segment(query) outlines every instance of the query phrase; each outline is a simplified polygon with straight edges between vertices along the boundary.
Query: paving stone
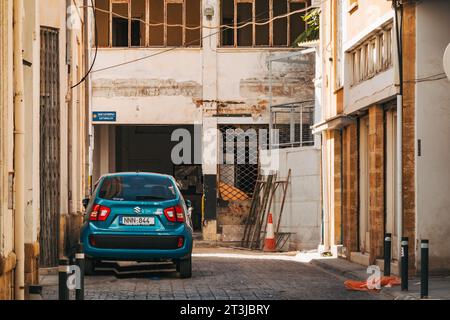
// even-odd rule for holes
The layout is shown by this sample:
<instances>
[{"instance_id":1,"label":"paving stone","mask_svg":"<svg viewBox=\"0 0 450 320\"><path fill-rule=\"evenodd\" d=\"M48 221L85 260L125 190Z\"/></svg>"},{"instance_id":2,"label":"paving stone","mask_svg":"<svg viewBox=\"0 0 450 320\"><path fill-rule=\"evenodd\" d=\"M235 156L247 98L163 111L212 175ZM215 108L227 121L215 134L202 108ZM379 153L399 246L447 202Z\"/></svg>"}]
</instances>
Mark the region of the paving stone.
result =
<instances>
[{"instance_id":1,"label":"paving stone","mask_svg":"<svg viewBox=\"0 0 450 320\"><path fill-rule=\"evenodd\" d=\"M182 279L173 271L150 273L144 277L140 275L122 277L113 272L102 271L102 275L86 277L85 287L87 300L183 300L246 300L259 299L263 300L308 299L336 299L340 300L357 299L385 299L385 296L360 292L350 292L345 289L342 278L315 265L290 261L270 260L234 259L195 257L193 261L193 277L189 279ZM57 299L58 290L57 281L47 281L43 288L44 299Z\"/></svg>"}]
</instances>

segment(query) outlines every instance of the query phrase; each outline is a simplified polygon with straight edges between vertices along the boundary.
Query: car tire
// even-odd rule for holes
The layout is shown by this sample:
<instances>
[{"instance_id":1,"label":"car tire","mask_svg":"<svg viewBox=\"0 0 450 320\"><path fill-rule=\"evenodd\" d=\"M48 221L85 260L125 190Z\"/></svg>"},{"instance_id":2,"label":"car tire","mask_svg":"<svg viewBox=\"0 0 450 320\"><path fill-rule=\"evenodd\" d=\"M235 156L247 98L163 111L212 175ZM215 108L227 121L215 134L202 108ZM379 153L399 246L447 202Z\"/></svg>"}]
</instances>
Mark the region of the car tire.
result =
<instances>
[{"instance_id":1,"label":"car tire","mask_svg":"<svg viewBox=\"0 0 450 320\"><path fill-rule=\"evenodd\" d=\"M180 260L178 264L177 265L178 272L180 273L181 278L185 279L193 277L192 276L192 259L190 256L189 258L184 260Z\"/></svg>"},{"instance_id":2,"label":"car tire","mask_svg":"<svg viewBox=\"0 0 450 320\"><path fill-rule=\"evenodd\" d=\"M94 275L95 271L95 261L89 258L85 258L85 275L88 276Z\"/></svg>"}]
</instances>

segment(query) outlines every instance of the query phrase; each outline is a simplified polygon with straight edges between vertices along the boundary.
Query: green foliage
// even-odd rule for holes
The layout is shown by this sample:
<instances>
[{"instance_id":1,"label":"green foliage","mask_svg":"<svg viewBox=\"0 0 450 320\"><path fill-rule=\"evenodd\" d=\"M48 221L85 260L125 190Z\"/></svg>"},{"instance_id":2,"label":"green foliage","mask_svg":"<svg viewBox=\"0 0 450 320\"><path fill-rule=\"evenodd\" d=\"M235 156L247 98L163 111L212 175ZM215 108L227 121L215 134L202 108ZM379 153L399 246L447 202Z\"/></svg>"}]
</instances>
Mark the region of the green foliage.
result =
<instances>
[{"instance_id":1,"label":"green foliage","mask_svg":"<svg viewBox=\"0 0 450 320\"><path fill-rule=\"evenodd\" d=\"M306 23L306 29L294 42L292 46L297 47L299 43L316 40L318 40L320 35L320 9L313 9L302 16L302 20Z\"/></svg>"}]
</instances>

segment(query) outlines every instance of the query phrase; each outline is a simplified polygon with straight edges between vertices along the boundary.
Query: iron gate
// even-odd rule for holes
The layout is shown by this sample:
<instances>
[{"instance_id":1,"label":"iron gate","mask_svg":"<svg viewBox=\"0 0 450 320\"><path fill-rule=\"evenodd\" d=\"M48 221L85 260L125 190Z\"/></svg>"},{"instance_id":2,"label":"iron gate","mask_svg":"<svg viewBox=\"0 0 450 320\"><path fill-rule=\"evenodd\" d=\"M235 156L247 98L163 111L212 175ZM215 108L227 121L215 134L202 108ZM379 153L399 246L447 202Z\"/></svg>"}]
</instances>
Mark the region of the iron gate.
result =
<instances>
[{"instance_id":1,"label":"iron gate","mask_svg":"<svg viewBox=\"0 0 450 320\"><path fill-rule=\"evenodd\" d=\"M250 198L254 190L258 176L259 168L259 148L267 148L268 140L268 126L260 125L224 125L219 127L221 135L220 146L220 163L218 167L220 198L224 200L246 200ZM227 146L227 139L232 143ZM265 130L265 136L263 131L259 130ZM242 134L241 138L237 137Z\"/></svg>"},{"instance_id":2,"label":"iron gate","mask_svg":"<svg viewBox=\"0 0 450 320\"><path fill-rule=\"evenodd\" d=\"M40 218L40 245L41 249L40 260L41 267L53 267L58 265L59 251L60 202L60 97L59 34L58 30L47 28L41 28L41 64L40 68L41 72L40 89L40 204L41 211Z\"/></svg>"}]
</instances>

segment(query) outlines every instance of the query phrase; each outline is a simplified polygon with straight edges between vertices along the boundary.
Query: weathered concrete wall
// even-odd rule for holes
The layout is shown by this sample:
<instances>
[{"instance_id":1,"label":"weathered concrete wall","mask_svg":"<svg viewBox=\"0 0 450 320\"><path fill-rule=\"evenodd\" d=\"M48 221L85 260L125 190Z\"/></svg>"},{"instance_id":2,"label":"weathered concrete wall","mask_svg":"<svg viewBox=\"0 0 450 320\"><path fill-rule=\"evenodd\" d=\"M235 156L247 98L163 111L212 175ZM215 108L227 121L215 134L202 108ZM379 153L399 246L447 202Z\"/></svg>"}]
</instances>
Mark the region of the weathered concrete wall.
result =
<instances>
[{"instance_id":1,"label":"weathered concrete wall","mask_svg":"<svg viewBox=\"0 0 450 320\"><path fill-rule=\"evenodd\" d=\"M190 124L201 121L201 108L197 107L195 101L202 99L202 58L201 51L197 49L180 49L131 64L93 74L93 111L117 111L117 124ZM101 69L105 67L153 54L162 51L155 49L100 49L95 69Z\"/></svg>"},{"instance_id":2,"label":"weathered concrete wall","mask_svg":"<svg viewBox=\"0 0 450 320\"><path fill-rule=\"evenodd\" d=\"M450 233L450 222L449 218L450 206L450 198L447 193L450 188L450 173L448 169L450 156L450 146L449 142L450 132L450 82L447 79L417 83L415 87L416 91L416 101L415 105L417 126L416 130L417 138L422 140L422 154L416 158L417 200L417 239L430 239L430 270L450 272L450 244L447 240ZM450 2L437 0L424 2L416 8L417 18L416 79L443 73L442 58L446 47L450 41ZM420 255L417 251L417 265L420 269Z\"/></svg>"},{"instance_id":3,"label":"weathered concrete wall","mask_svg":"<svg viewBox=\"0 0 450 320\"><path fill-rule=\"evenodd\" d=\"M287 232L294 233L291 237L288 245L290 250L306 250L317 249L321 239L321 165L320 167L321 154L320 149L314 148L297 148L295 149L284 149L280 150L280 169L278 173L279 179L285 180L288 174L289 169L292 169L291 183L289 185L284 210L282 216L280 227L280 232ZM282 198L282 191L277 191L272 210L274 217L274 223L278 221L278 213L280 209Z\"/></svg>"},{"instance_id":4,"label":"weathered concrete wall","mask_svg":"<svg viewBox=\"0 0 450 320\"><path fill-rule=\"evenodd\" d=\"M216 82L217 100L210 101L203 98L203 88L211 84L204 81L202 74L204 67L202 49L179 49L116 68L93 73L93 111L117 111L117 124L190 124L201 121L203 107L214 105L214 110L206 112L208 116L219 115L250 115L255 118L262 117L268 122L269 86L269 72L267 60L270 55L286 51L272 51L256 49L249 50L233 49L217 49L217 69L211 69L209 72L217 75L211 81ZM273 84L274 104L311 99L315 96L312 83L314 72L314 55L304 56L308 64L297 64L275 63ZM161 51L154 49L100 49L96 70L153 54Z\"/></svg>"}]
</instances>

